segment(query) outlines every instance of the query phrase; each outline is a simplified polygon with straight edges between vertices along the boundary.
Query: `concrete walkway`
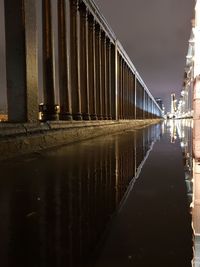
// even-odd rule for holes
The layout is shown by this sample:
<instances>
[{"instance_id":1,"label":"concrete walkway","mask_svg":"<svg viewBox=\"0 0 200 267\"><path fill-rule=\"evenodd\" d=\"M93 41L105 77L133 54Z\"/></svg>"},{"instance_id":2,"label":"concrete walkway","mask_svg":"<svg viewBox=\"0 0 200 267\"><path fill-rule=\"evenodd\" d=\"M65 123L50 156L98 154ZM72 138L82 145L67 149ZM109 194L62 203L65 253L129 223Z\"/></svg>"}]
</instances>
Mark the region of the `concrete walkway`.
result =
<instances>
[{"instance_id":1,"label":"concrete walkway","mask_svg":"<svg viewBox=\"0 0 200 267\"><path fill-rule=\"evenodd\" d=\"M118 132L137 127L141 127L149 125L158 123L161 119L147 119L145 120L124 120L114 121L110 120L102 121L56 121L41 123L28 123L20 124L4 123L0 123L0 160L10 158L24 154L36 152L49 148L64 145L105 135L109 135Z\"/></svg>"},{"instance_id":2,"label":"concrete walkway","mask_svg":"<svg viewBox=\"0 0 200 267\"><path fill-rule=\"evenodd\" d=\"M154 146L125 204L112 223L109 235L104 245L104 249L100 254L95 267L124 267L128 266L139 267L190 267L192 256L192 238L191 219L188 208L186 187L184 179L184 174L181 149L178 141L171 143L169 133L165 133L161 138Z\"/></svg>"}]
</instances>

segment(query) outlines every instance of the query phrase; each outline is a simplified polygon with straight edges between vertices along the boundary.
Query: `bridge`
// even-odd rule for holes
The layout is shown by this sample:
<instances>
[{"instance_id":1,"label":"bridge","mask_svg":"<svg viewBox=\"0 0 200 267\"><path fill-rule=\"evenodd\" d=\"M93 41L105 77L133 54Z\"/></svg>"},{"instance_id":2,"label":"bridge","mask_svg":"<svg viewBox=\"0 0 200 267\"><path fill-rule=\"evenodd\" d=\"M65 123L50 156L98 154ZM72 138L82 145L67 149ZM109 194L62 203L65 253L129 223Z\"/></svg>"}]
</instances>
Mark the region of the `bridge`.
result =
<instances>
[{"instance_id":1,"label":"bridge","mask_svg":"<svg viewBox=\"0 0 200 267\"><path fill-rule=\"evenodd\" d=\"M13 1L4 1L5 19L5 33L6 69L8 123L0 126L3 137L12 133L24 133L43 132L56 127L56 130L67 128L71 124L80 126L82 120L82 125L109 125L121 122L127 125L126 119L130 124L138 120L146 120L154 120L162 117L162 112L160 108L117 38L94 2L89 0L58 0L53 3L49 0L40 1L30 0L23 1L19 0Z\"/></svg>"}]
</instances>

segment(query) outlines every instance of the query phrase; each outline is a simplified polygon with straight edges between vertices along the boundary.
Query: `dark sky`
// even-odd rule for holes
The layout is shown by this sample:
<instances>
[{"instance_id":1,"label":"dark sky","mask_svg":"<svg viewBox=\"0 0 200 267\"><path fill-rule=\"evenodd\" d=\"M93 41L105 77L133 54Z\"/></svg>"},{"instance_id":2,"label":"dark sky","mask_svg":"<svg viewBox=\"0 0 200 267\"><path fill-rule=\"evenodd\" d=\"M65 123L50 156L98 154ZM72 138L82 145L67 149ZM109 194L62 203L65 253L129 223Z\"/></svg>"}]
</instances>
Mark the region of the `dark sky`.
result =
<instances>
[{"instance_id":1,"label":"dark sky","mask_svg":"<svg viewBox=\"0 0 200 267\"><path fill-rule=\"evenodd\" d=\"M171 92L175 92L178 98L182 87L185 59L187 51L191 28L191 20L193 16L194 4L194 0L95 0L101 11L136 67L147 86L150 90L154 97L161 97L164 101L166 108L169 109L170 97Z\"/></svg>"}]
</instances>

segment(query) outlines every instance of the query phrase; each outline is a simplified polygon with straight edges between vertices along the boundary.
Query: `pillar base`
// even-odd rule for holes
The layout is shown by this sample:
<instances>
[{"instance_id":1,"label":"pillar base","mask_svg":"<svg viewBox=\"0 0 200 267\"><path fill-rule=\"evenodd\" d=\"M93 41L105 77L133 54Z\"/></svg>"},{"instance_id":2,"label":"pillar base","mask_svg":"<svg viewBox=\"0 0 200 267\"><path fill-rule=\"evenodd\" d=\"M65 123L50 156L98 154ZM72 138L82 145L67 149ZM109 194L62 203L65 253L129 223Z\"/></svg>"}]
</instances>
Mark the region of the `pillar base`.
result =
<instances>
[{"instance_id":1,"label":"pillar base","mask_svg":"<svg viewBox=\"0 0 200 267\"><path fill-rule=\"evenodd\" d=\"M75 113L77 114L73 114L73 119L79 121L83 120L82 119L82 114L80 113Z\"/></svg>"},{"instance_id":2,"label":"pillar base","mask_svg":"<svg viewBox=\"0 0 200 267\"><path fill-rule=\"evenodd\" d=\"M91 119L92 120L97 120L98 118L96 114L92 114L90 115Z\"/></svg>"},{"instance_id":3,"label":"pillar base","mask_svg":"<svg viewBox=\"0 0 200 267\"><path fill-rule=\"evenodd\" d=\"M90 114L88 113L83 113L82 115L82 119L85 120L91 120Z\"/></svg>"},{"instance_id":4,"label":"pillar base","mask_svg":"<svg viewBox=\"0 0 200 267\"><path fill-rule=\"evenodd\" d=\"M72 114L70 113L63 113L61 114L60 112L59 117L60 120L71 121L73 119L72 116Z\"/></svg>"},{"instance_id":5,"label":"pillar base","mask_svg":"<svg viewBox=\"0 0 200 267\"><path fill-rule=\"evenodd\" d=\"M44 104L39 106L39 111L41 114L41 121L51 121L58 120L59 118L58 112L59 108L60 107L56 104L52 105Z\"/></svg>"},{"instance_id":6,"label":"pillar base","mask_svg":"<svg viewBox=\"0 0 200 267\"><path fill-rule=\"evenodd\" d=\"M112 120L112 116L110 114L108 117L108 120Z\"/></svg>"},{"instance_id":7,"label":"pillar base","mask_svg":"<svg viewBox=\"0 0 200 267\"><path fill-rule=\"evenodd\" d=\"M98 115L97 114L98 120L103 120L103 115Z\"/></svg>"}]
</instances>

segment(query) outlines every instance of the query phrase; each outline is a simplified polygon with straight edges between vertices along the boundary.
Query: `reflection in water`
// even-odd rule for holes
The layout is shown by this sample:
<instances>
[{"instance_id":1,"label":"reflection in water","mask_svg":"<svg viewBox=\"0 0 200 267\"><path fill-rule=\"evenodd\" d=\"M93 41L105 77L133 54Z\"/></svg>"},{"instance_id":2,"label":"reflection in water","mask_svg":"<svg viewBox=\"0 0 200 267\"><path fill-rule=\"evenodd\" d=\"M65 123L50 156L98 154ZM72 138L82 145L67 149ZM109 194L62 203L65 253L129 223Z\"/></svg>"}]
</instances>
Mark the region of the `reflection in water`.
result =
<instances>
[{"instance_id":1,"label":"reflection in water","mask_svg":"<svg viewBox=\"0 0 200 267\"><path fill-rule=\"evenodd\" d=\"M104 138L100 138L93 140L60 148L41 155L33 155L20 159L15 162L1 162L0 167L3 174L0 181L0 214L2 219L0 226L0 248L1 266L23 267L48 266L88 266L89 258L100 241L113 214L123 202L130 187L134 184L146 156L154 141L159 138L161 131L161 126L157 125L136 131L130 131Z\"/></svg>"},{"instance_id":2,"label":"reflection in water","mask_svg":"<svg viewBox=\"0 0 200 267\"><path fill-rule=\"evenodd\" d=\"M193 267L200 267L200 164L199 151L200 153L199 138L199 131L196 130L199 128L199 120L182 120L179 124L179 136L181 140L181 145L183 153L184 164L185 172L185 179L187 187L188 199L191 210L192 216L192 223L194 235L194 252Z\"/></svg>"}]
</instances>

